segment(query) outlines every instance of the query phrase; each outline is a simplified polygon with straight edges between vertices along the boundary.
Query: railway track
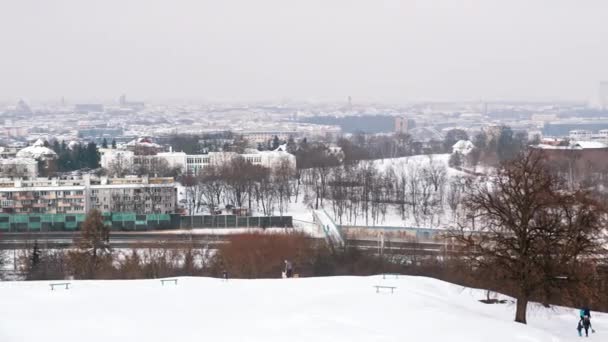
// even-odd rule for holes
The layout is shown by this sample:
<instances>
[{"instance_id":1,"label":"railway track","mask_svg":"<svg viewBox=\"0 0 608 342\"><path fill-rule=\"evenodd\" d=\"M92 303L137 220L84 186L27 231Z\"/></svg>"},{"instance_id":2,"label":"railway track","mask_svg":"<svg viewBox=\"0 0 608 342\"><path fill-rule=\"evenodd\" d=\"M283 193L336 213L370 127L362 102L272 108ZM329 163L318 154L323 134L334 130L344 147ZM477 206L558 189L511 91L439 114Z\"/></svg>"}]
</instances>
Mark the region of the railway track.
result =
<instances>
[{"instance_id":1,"label":"railway track","mask_svg":"<svg viewBox=\"0 0 608 342\"><path fill-rule=\"evenodd\" d=\"M112 232L110 236L110 246L113 248L141 248L158 247L161 245L164 247L176 247L192 245L199 246L206 246L212 248L216 247L220 244L225 243L226 239L221 235L177 233L139 232ZM39 232L35 233L3 233L0 242L0 250L31 248L36 240L40 246L46 248L71 248L77 241L80 233L64 232Z\"/></svg>"}]
</instances>

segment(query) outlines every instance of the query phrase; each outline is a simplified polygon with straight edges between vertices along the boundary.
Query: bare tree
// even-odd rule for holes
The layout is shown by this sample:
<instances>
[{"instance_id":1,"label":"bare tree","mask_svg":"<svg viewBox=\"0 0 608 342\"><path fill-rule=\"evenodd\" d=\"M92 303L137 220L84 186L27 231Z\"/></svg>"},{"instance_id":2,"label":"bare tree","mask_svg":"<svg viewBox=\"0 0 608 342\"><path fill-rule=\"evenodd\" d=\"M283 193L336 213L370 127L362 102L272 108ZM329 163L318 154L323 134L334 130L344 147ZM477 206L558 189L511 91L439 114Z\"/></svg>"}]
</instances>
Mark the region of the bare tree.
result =
<instances>
[{"instance_id":1,"label":"bare tree","mask_svg":"<svg viewBox=\"0 0 608 342\"><path fill-rule=\"evenodd\" d=\"M101 212L94 209L90 211L82 225L81 233L75 238L76 250L69 253L72 264L74 275L80 278L86 278L91 279L96 277L99 271L105 263L107 265L111 257L109 244L110 232L109 227L104 224Z\"/></svg>"},{"instance_id":2,"label":"bare tree","mask_svg":"<svg viewBox=\"0 0 608 342\"><path fill-rule=\"evenodd\" d=\"M475 267L481 269L492 269L501 275L500 282L512 289L517 301L515 321L526 324L526 310L529 299L546 296L549 291L557 290L567 285L575 288L583 284L578 277L578 270L586 269L589 260L602 250L605 239L605 207L582 191L567 191L564 182L548 169L541 155L534 151L527 151L515 159L501 165L497 172L485 182L478 182L468 187L465 204L469 212L482 223L473 228L463 225L451 232L452 237L459 241Z\"/></svg>"},{"instance_id":3,"label":"bare tree","mask_svg":"<svg viewBox=\"0 0 608 342\"><path fill-rule=\"evenodd\" d=\"M108 173L113 176L118 177L123 177L131 172L131 166L127 160L125 159L123 155L119 153L110 163L108 167Z\"/></svg>"},{"instance_id":4,"label":"bare tree","mask_svg":"<svg viewBox=\"0 0 608 342\"><path fill-rule=\"evenodd\" d=\"M225 185L220 173L220 168L213 166L208 166L202 170L198 177L201 188L202 203L209 209L209 213L213 214L216 207L220 205L224 193Z\"/></svg>"}]
</instances>

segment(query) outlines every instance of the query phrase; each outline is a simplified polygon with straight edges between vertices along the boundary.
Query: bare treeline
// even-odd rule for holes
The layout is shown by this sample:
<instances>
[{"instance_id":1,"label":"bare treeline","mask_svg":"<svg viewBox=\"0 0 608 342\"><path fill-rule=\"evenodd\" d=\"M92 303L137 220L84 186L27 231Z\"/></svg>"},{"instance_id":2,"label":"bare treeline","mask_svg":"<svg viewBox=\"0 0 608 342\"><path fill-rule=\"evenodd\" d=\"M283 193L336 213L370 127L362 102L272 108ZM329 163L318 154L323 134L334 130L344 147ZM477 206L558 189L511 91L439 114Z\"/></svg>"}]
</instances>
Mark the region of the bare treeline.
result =
<instances>
[{"instance_id":1,"label":"bare treeline","mask_svg":"<svg viewBox=\"0 0 608 342\"><path fill-rule=\"evenodd\" d=\"M275 165L272 169L250 163L241 157L236 157L224 163L208 166L195 175L184 175L180 181L184 187L186 204L189 214L205 211L213 214L221 205L228 205L239 208L246 208L250 211L257 210L267 216L274 215L277 211L281 216L286 212L292 195L297 195L297 184L294 177L295 171L286 160Z\"/></svg>"},{"instance_id":2,"label":"bare treeline","mask_svg":"<svg viewBox=\"0 0 608 342\"><path fill-rule=\"evenodd\" d=\"M330 167L326 165L300 170L300 180L305 193L305 202L315 209L322 207L332 209L335 219L341 224L348 222L355 224L375 225L383 222L388 213L398 213L403 220L408 220L419 225L432 225L439 224L442 216L449 212L456 216L464 184L459 177L449 177L446 164L430 155L400 160L395 163L389 161L385 167L381 162L363 161L355 164Z\"/></svg>"}]
</instances>

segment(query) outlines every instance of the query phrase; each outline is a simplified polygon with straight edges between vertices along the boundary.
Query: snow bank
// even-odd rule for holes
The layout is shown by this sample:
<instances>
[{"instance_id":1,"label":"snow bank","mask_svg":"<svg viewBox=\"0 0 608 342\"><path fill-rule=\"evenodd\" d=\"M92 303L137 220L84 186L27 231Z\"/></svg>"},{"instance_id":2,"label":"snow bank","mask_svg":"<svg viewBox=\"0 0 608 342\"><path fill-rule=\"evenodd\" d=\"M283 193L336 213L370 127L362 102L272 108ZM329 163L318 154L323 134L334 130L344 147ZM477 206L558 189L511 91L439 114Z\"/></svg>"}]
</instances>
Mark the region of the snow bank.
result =
<instances>
[{"instance_id":1,"label":"snow bank","mask_svg":"<svg viewBox=\"0 0 608 342\"><path fill-rule=\"evenodd\" d=\"M169 282L162 286L159 280L103 281L73 281L70 290L58 289L51 292L47 282L0 282L0 342L26 341L99 342L118 341L262 341L266 342L377 341L473 342L478 341L571 341L579 338L576 334L577 310L564 308L550 309L532 306L527 326L512 322L515 305L487 305L476 301L484 296L483 291L467 289L433 279L420 277L402 277L391 279L375 276L258 280L231 280L227 282L208 278L180 278L177 286ZM598 331L590 340L606 340L603 336L608 329L608 315L592 313L594 328ZM397 285L395 293L376 293L374 285Z\"/></svg>"}]
</instances>

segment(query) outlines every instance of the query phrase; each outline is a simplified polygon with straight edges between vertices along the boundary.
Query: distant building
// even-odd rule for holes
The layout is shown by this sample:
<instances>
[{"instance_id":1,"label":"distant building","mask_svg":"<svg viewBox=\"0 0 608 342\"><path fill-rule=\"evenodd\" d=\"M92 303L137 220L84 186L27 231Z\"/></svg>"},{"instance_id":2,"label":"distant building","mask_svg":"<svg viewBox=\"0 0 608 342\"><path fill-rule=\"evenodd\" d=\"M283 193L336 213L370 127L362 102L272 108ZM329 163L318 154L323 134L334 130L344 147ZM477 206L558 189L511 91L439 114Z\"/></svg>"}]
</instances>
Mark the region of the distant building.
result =
<instances>
[{"instance_id":1,"label":"distant building","mask_svg":"<svg viewBox=\"0 0 608 342\"><path fill-rule=\"evenodd\" d=\"M271 151L260 151L252 149L246 150L244 154L240 154L233 152L211 152L207 154L202 154L190 155L183 152L162 152L154 154L140 155L128 150L112 149L99 149L101 155L100 162L102 167L111 171L116 169L132 171L140 167L149 167L161 160L166 161L166 166L173 168L179 168L184 172L196 174L206 167L213 166L220 166L229 162L235 158L240 157L254 165L260 165L269 168L276 168L284 162L291 168L295 170L296 166L296 160L295 156L285 151L285 145L281 145L277 150Z\"/></svg>"},{"instance_id":2,"label":"distant building","mask_svg":"<svg viewBox=\"0 0 608 342\"><path fill-rule=\"evenodd\" d=\"M12 158L8 159L0 159L0 177L38 177L38 163L35 159L29 158Z\"/></svg>"},{"instance_id":3,"label":"distant building","mask_svg":"<svg viewBox=\"0 0 608 342\"><path fill-rule=\"evenodd\" d=\"M126 149L133 152L137 155L155 155L163 150L162 146L153 142L151 138L137 138L124 145Z\"/></svg>"},{"instance_id":4,"label":"distant building","mask_svg":"<svg viewBox=\"0 0 608 342\"><path fill-rule=\"evenodd\" d=\"M592 131L586 130L571 130L569 133L569 138L575 140L591 140L593 135Z\"/></svg>"},{"instance_id":5,"label":"distant building","mask_svg":"<svg viewBox=\"0 0 608 342\"><path fill-rule=\"evenodd\" d=\"M410 128L412 128L409 124L409 119L406 117L395 117L395 127L394 132L397 133L407 133Z\"/></svg>"},{"instance_id":6,"label":"distant building","mask_svg":"<svg viewBox=\"0 0 608 342\"><path fill-rule=\"evenodd\" d=\"M49 160L58 158L56 152L49 148L44 146L44 142L39 139L32 145L22 149L16 153L16 157L21 158L29 158L37 160Z\"/></svg>"},{"instance_id":7,"label":"distant building","mask_svg":"<svg viewBox=\"0 0 608 342\"><path fill-rule=\"evenodd\" d=\"M276 136L279 140L283 141L287 141L290 137L294 137L294 138L298 136L298 132L294 131L251 131L245 132L237 133L250 142L255 144L260 143L265 143L272 140Z\"/></svg>"},{"instance_id":8,"label":"distant building","mask_svg":"<svg viewBox=\"0 0 608 342\"><path fill-rule=\"evenodd\" d=\"M239 154L232 152L211 152L207 154L199 155L186 155L186 161L184 171L190 173L197 173L209 166L220 166L230 162L234 159L239 157L252 164L261 166L272 169L277 167L284 163L292 169L296 170L296 160L295 156L280 148L274 151L266 151L248 150L243 154Z\"/></svg>"},{"instance_id":9,"label":"distant building","mask_svg":"<svg viewBox=\"0 0 608 342\"><path fill-rule=\"evenodd\" d=\"M145 102L128 101L126 95L124 94L119 97L119 103L121 107L125 107L138 110L141 109L145 108Z\"/></svg>"},{"instance_id":10,"label":"distant building","mask_svg":"<svg viewBox=\"0 0 608 342\"><path fill-rule=\"evenodd\" d=\"M19 100L15 109L15 113L18 114L28 115L33 113L31 109L27 103L23 100Z\"/></svg>"},{"instance_id":11,"label":"distant building","mask_svg":"<svg viewBox=\"0 0 608 342\"><path fill-rule=\"evenodd\" d=\"M27 136L28 132L28 130L26 127L5 125L5 126L0 127L0 135L7 138L23 137Z\"/></svg>"},{"instance_id":12,"label":"distant building","mask_svg":"<svg viewBox=\"0 0 608 342\"><path fill-rule=\"evenodd\" d=\"M559 115L555 114L545 113L540 113L538 114L533 114L531 117L531 121L539 125L543 125L548 122L552 122L557 120Z\"/></svg>"},{"instance_id":13,"label":"distant building","mask_svg":"<svg viewBox=\"0 0 608 342\"><path fill-rule=\"evenodd\" d=\"M583 179L592 175L600 175L605 173L608 168L608 144L595 141L571 141L566 145L562 144L558 145L554 145L542 144L532 147L536 149L541 150L553 168L566 175L569 180L573 181Z\"/></svg>"}]
</instances>

